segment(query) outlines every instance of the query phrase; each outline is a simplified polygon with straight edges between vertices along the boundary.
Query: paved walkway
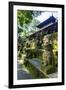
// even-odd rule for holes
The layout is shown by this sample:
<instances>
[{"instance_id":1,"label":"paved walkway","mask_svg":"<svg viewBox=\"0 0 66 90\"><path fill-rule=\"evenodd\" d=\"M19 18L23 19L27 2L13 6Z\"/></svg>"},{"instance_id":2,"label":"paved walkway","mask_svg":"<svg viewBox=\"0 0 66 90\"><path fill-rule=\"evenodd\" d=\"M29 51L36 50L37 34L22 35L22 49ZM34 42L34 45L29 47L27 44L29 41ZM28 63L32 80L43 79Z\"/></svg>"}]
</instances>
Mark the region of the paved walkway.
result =
<instances>
[{"instance_id":1,"label":"paved walkway","mask_svg":"<svg viewBox=\"0 0 66 90\"><path fill-rule=\"evenodd\" d=\"M27 79L32 79L32 76L30 74L23 70L18 70L18 74L17 72L18 78L16 79L20 80Z\"/></svg>"},{"instance_id":2,"label":"paved walkway","mask_svg":"<svg viewBox=\"0 0 66 90\"><path fill-rule=\"evenodd\" d=\"M26 68L25 69L23 65L18 63L17 65L18 69L17 74L17 79L19 80L28 79L32 79L32 76L31 75Z\"/></svg>"},{"instance_id":3,"label":"paved walkway","mask_svg":"<svg viewBox=\"0 0 66 90\"><path fill-rule=\"evenodd\" d=\"M23 65L18 62L17 67L18 69L17 74L17 78L18 80L27 79L32 79L32 76L27 69L28 68L23 67L25 66ZM42 64L38 61L37 63L37 60L31 60L33 61L29 60L30 62L31 63L35 65L33 66L37 66L35 67L39 69L40 68L40 64ZM51 78L57 78L58 77L58 73L56 72L57 73L53 73L48 75L50 79Z\"/></svg>"},{"instance_id":4,"label":"paved walkway","mask_svg":"<svg viewBox=\"0 0 66 90\"><path fill-rule=\"evenodd\" d=\"M58 72L54 73L48 75L50 79L51 78L57 78L58 76Z\"/></svg>"}]
</instances>

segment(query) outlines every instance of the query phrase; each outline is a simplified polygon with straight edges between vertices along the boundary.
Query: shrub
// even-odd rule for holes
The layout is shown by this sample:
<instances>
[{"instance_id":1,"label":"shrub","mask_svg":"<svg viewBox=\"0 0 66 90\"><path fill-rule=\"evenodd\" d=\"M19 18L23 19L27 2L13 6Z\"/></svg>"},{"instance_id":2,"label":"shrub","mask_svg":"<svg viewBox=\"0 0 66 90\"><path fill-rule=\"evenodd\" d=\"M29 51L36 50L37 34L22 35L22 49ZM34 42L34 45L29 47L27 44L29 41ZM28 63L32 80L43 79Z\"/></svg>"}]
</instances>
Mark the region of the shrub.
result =
<instances>
[{"instance_id":1,"label":"shrub","mask_svg":"<svg viewBox=\"0 0 66 90\"><path fill-rule=\"evenodd\" d=\"M51 65L49 65L46 70L47 71L47 75L48 74L54 73L56 69L54 69L56 68Z\"/></svg>"}]
</instances>

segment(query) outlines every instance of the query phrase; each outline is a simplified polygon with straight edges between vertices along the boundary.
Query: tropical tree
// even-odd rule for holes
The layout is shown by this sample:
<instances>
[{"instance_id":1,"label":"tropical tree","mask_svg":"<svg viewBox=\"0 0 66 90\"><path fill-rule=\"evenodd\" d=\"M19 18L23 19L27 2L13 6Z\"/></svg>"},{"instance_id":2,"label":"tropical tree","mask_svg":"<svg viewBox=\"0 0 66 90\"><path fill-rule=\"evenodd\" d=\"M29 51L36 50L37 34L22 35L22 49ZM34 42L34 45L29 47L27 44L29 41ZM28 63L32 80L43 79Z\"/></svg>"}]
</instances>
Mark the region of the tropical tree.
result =
<instances>
[{"instance_id":1,"label":"tropical tree","mask_svg":"<svg viewBox=\"0 0 66 90\"><path fill-rule=\"evenodd\" d=\"M19 50L21 54L22 51L25 43L25 38L29 35L31 34L29 33L35 32L36 28L36 24L40 23L38 22L40 21L33 19L42 13L40 12L42 11L36 11L22 10L18 10L17 13L17 28L18 32L17 30L18 39L17 37L18 45L18 52Z\"/></svg>"}]
</instances>

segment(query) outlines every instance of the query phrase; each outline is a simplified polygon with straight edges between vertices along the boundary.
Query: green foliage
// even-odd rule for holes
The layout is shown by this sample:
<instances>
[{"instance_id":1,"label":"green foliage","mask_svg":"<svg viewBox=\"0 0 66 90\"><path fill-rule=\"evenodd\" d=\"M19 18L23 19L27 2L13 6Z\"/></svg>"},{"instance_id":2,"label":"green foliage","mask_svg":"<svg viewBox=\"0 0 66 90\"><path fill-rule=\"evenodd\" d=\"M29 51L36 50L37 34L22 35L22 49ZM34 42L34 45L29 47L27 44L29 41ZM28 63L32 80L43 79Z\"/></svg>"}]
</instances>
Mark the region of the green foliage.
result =
<instances>
[{"instance_id":1,"label":"green foliage","mask_svg":"<svg viewBox=\"0 0 66 90\"><path fill-rule=\"evenodd\" d=\"M31 22L32 18L32 11L29 12L24 10L18 10L17 13L17 24L20 24L20 26L23 26L23 24L27 24Z\"/></svg>"},{"instance_id":2,"label":"green foliage","mask_svg":"<svg viewBox=\"0 0 66 90\"><path fill-rule=\"evenodd\" d=\"M22 10L18 10L17 13L17 21L18 29L18 33L20 36L25 38L27 36L36 31L36 25L40 22L34 18L41 14L41 11L36 11Z\"/></svg>"},{"instance_id":3,"label":"green foliage","mask_svg":"<svg viewBox=\"0 0 66 90\"><path fill-rule=\"evenodd\" d=\"M27 57L28 58L37 58L42 59L42 51L38 49L26 49Z\"/></svg>"},{"instance_id":4,"label":"green foliage","mask_svg":"<svg viewBox=\"0 0 66 90\"><path fill-rule=\"evenodd\" d=\"M28 36L36 31L36 25L40 22L38 20L34 19L36 17L42 13L40 11L36 11L22 10L18 10L17 13L17 26L18 32L17 30L18 39L17 37L18 44L18 48L19 54L18 55L21 59L21 54L23 53L23 49L25 44L25 40L27 36Z\"/></svg>"},{"instance_id":5,"label":"green foliage","mask_svg":"<svg viewBox=\"0 0 66 90\"><path fill-rule=\"evenodd\" d=\"M33 11L29 10L31 11L27 10L18 10L17 13L17 24L20 24L18 25L23 26L23 24L27 24L31 22L33 18L34 18L41 14L43 12L39 11Z\"/></svg>"},{"instance_id":6,"label":"green foliage","mask_svg":"<svg viewBox=\"0 0 66 90\"><path fill-rule=\"evenodd\" d=\"M40 23L37 19L33 19L29 25L28 30L30 34L31 34L37 31L37 30L36 26Z\"/></svg>"},{"instance_id":7,"label":"green foliage","mask_svg":"<svg viewBox=\"0 0 66 90\"><path fill-rule=\"evenodd\" d=\"M50 65L46 67L46 71L48 75L49 74L54 73L56 69L55 68L53 65Z\"/></svg>"}]
</instances>

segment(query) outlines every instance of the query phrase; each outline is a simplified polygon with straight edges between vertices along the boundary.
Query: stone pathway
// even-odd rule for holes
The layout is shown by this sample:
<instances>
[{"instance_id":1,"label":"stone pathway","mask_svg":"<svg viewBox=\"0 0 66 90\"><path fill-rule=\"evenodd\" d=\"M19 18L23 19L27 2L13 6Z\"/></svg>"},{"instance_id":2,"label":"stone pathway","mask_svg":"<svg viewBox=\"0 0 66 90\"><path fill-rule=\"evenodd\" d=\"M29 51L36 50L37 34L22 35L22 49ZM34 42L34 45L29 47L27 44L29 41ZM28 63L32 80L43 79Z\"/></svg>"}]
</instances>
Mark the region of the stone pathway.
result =
<instances>
[{"instance_id":1,"label":"stone pathway","mask_svg":"<svg viewBox=\"0 0 66 90\"><path fill-rule=\"evenodd\" d=\"M18 62L17 65L18 70L17 73L17 79L19 80L28 79L32 79L32 75L30 73L24 66L25 65L23 65ZM35 65L33 66L37 66L35 67L39 69L40 68L40 64L41 64L38 60L38 63L36 59L35 60L31 60L33 61L29 60L30 62L31 63ZM50 79L51 78L57 78L58 76L58 72L54 73L48 75Z\"/></svg>"},{"instance_id":2,"label":"stone pathway","mask_svg":"<svg viewBox=\"0 0 66 90\"><path fill-rule=\"evenodd\" d=\"M57 78L58 76L58 72L54 73L48 75L50 79L51 78Z\"/></svg>"},{"instance_id":3,"label":"stone pathway","mask_svg":"<svg viewBox=\"0 0 66 90\"><path fill-rule=\"evenodd\" d=\"M18 63L17 65L18 69L17 74L17 79L19 80L28 79L32 79L32 77L30 73L28 71L23 65Z\"/></svg>"}]
</instances>

